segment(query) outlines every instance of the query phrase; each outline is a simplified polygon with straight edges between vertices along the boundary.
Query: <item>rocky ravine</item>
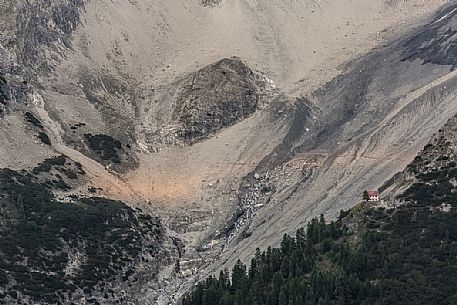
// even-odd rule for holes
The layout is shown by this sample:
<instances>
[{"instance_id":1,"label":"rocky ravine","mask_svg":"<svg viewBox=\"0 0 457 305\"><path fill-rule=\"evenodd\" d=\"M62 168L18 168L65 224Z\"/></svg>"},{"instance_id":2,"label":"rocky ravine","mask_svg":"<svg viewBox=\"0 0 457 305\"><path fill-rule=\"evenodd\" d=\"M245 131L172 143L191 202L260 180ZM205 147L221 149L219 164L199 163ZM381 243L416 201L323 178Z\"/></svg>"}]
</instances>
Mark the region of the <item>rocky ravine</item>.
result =
<instances>
[{"instance_id":1,"label":"rocky ravine","mask_svg":"<svg viewBox=\"0 0 457 305\"><path fill-rule=\"evenodd\" d=\"M2 171L2 177L9 185L2 196L2 203L17 216L17 223L2 222L2 229L14 237L22 221L34 230L33 220L45 232L50 224L65 230L65 222L44 218L30 219L37 200L25 201L11 195L12 190L26 182L46 194L50 209L61 202L83 216L79 208L87 206L104 207L113 205L132 216L114 213L111 221L122 221L138 235L134 241L120 246L137 252L112 254L123 263L106 273L99 272L97 264L63 264L50 271L28 264L27 254L20 258L8 255L3 264L22 266L1 276L3 292L13 301L15 290L25 299L45 303L29 286L21 290L13 287L19 281L40 281L29 277L30 269L37 268L42 274L59 273L66 290L52 296L49 302L89 299L102 304L156 302L160 304L177 303L180 296L199 278L222 267L230 267L236 258L249 258L256 248L277 243L284 234L302 226L311 218L322 213L330 217L357 202L363 189L376 188L407 165L435 132L456 112L453 31L457 11L452 3L414 27L406 26L407 17L422 16L442 3L415 1L395 4L390 1L350 1L342 7L336 0L320 4L310 1L253 4L246 1L139 1L126 3L117 1L8 1L2 2L0 85L0 141L0 167L13 169ZM63 239L71 251L52 250L52 257L70 261L75 257L98 258L91 253L74 252L73 244L86 244L98 236L74 241ZM69 159L69 164L39 176L32 171L40 163L61 155ZM143 218L136 213L147 213L161 229L158 236L141 231ZM72 281L67 275L79 272L97 272L97 282ZM102 225L97 232L106 235L112 223L99 214ZM145 258L145 248L153 247L153 258ZM118 285L105 298L106 285ZM69 173L73 165L85 175ZM338 65L350 59L343 68L344 73L338 72ZM388 27L404 23L398 32ZM11 238L4 242L11 247Z\"/></svg>"}]
</instances>

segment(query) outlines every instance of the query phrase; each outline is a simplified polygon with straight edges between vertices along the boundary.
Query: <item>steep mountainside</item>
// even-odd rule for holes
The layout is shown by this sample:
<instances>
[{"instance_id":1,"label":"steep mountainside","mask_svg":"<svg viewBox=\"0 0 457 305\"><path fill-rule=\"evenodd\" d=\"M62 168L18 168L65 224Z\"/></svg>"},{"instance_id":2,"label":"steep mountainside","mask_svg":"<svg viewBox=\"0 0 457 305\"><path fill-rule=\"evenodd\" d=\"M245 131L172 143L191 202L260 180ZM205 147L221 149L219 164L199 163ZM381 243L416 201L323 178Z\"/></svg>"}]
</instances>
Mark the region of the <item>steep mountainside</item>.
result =
<instances>
[{"instance_id":1,"label":"steep mountainside","mask_svg":"<svg viewBox=\"0 0 457 305\"><path fill-rule=\"evenodd\" d=\"M231 265L239 258L246 262L258 248L279 244L284 233L291 233L322 213L330 219L357 203L363 190L383 187L391 196L403 191L393 174L403 170L442 125L457 112L454 42L457 5L447 1L353 1L246 1L154 0L150 1L0 0L0 166L3 245L0 255L2 267L0 291L14 305L16 292L24 302L51 303L89 299L102 305L127 302L173 304L200 278ZM27 239L51 236L49 244L27 243ZM48 287L39 286L39 282L55 274ZM119 244L110 239L120 235ZM12 243L20 236L21 244Z\"/></svg>"},{"instance_id":2,"label":"steep mountainside","mask_svg":"<svg viewBox=\"0 0 457 305\"><path fill-rule=\"evenodd\" d=\"M350 64L346 73L336 78L318 90L306 95L313 105L312 121L302 121L304 132L298 134L290 148L290 153L283 158L286 162L277 166L268 156L254 173L268 176L269 186L276 191L263 197L264 204L259 208L253 176L247 176L243 185L249 186L253 199L247 208L238 231L230 237L237 247L227 247L221 261L228 259L232 264L241 256L245 261L258 247L263 248L265 239L278 243L282 235L303 226L316 215L325 214L330 217L335 217L341 208L348 209L360 198L362 190L378 188L396 172L404 168L437 130L456 112L455 93L456 72L446 62L451 54L443 53L442 64L433 64L419 59L413 60L407 55L410 49L419 49L427 41L431 44L441 44L441 38L454 21L455 16L445 9L432 18L427 24L386 46L375 50ZM430 27L436 28L438 22L441 28L435 30L437 36L427 39L426 33Z\"/></svg>"},{"instance_id":3,"label":"steep mountainside","mask_svg":"<svg viewBox=\"0 0 457 305\"><path fill-rule=\"evenodd\" d=\"M139 106L139 120L141 124L137 131L137 137L144 139L142 144L146 149L158 151L168 144L193 144L200 140L207 138L224 128L229 127L250 116L264 104L271 95L267 93L272 86L266 78L253 72L247 65L238 58L230 58L221 60L198 71L192 73L160 90L154 90Z\"/></svg>"},{"instance_id":4,"label":"steep mountainside","mask_svg":"<svg viewBox=\"0 0 457 305\"><path fill-rule=\"evenodd\" d=\"M262 253L258 248L248 267L239 260L233 268L231 274L225 269L218 277L211 276L196 287L183 300L183 305L200 304L418 304L455 304L457 295L454 288L454 282L457 276L456 263L457 244L456 209L457 142L455 136L457 121L455 115L433 138L400 176L393 188L402 189L397 195L381 202L363 202L346 212L342 211L337 221L326 224L323 217L314 219L304 228L298 230L295 237L283 236L280 248L269 248Z\"/></svg>"},{"instance_id":5,"label":"steep mountainside","mask_svg":"<svg viewBox=\"0 0 457 305\"><path fill-rule=\"evenodd\" d=\"M100 298L110 303L131 301L135 293L141 286L131 284L139 281L156 282L160 265L168 262L170 253L164 248L165 237L164 228L158 219L142 212L128 207L123 203L102 198L86 198L70 197L61 202L49 190L55 187L66 189L68 186L60 175L64 172L67 177L75 179L77 174L72 171L61 169L68 160L63 156L47 160L30 173L20 173L6 169L0 171L0 197L1 211L0 215L1 249L0 263L1 267L0 276L1 281L0 298L4 304L43 303L50 304L80 302L85 300L90 303L97 303ZM52 176L41 183L41 173L46 173ZM150 286L151 291L159 288Z\"/></svg>"}]
</instances>

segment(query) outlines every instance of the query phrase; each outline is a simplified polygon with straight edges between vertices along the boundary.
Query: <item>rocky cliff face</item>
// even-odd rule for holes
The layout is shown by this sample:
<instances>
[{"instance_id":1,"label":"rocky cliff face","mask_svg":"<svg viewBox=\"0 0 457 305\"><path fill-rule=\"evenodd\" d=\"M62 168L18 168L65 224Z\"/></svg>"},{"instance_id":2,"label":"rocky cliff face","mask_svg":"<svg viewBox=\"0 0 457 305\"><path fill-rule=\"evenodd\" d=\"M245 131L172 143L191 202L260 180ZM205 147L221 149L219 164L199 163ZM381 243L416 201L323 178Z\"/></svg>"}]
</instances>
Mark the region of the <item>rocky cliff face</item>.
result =
<instances>
[{"instance_id":1,"label":"rocky cliff face","mask_svg":"<svg viewBox=\"0 0 457 305\"><path fill-rule=\"evenodd\" d=\"M239 58L223 59L196 72L192 73L157 92L148 100L144 101L140 115L141 126L137 132L139 137L144 139L143 145L147 145L154 150L163 149L165 144L192 144L216 134L223 129L231 126L250 116L267 103L268 98L272 96L273 86L266 78L253 71Z\"/></svg>"},{"instance_id":2,"label":"rocky cliff face","mask_svg":"<svg viewBox=\"0 0 457 305\"><path fill-rule=\"evenodd\" d=\"M173 112L172 117L179 122L182 127L177 132L179 137L191 143L197 140L201 139L210 134L214 134L222 128L231 126L239 121L248 117L256 111L260 105L261 101L261 95L266 91L266 80L262 79L257 75L239 59L223 59L217 63L203 69L190 77L183 85L187 90L179 94L176 100L176 107Z\"/></svg>"},{"instance_id":3,"label":"rocky cliff face","mask_svg":"<svg viewBox=\"0 0 457 305\"><path fill-rule=\"evenodd\" d=\"M80 22L80 9L84 6L84 1L7 1L2 3L2 11L1 16L3 21L0 25L0 73L3 79L3 86L9 85L9 100L24 102L28 87L28 83L36 81L39 74L50 72L49 57L51 53L59 54L59 49L71 48L71 35ZM11 79L9 83L6 78Z\"/></svg>"},{"instance_id":4,"label":"rocky cliff face","mask_svg":"<svg viewBox=\"0 0 457 305\"><path fill-rule=\"evenodd\" d=\"M455 26L455 17L457 12L454 6L449 6L436 16L429 25L423 28L416 34L412 36L409 40L405 42L403 55L405 60L412 61L416 59L421 59L424 63L428 63L455 66L457 62L455 44L456 35Z\"/></svg>"},{"instance_id":5,"label":"rocky cliff face","mask_svg":"<svg viewBox=\"0 0 457 305\"><path fill-rule=\"evenodd\" d=\"M386 196L393 205L398 205L405 201L412 202L421 202L436 208L444 207L453 204L453 195L456 183L456 143L457 119L454 115L432 138L418 155L414 159L412 163L407 166L405 170L396 175L383 186Z\"/></svg>"}]
</instances>

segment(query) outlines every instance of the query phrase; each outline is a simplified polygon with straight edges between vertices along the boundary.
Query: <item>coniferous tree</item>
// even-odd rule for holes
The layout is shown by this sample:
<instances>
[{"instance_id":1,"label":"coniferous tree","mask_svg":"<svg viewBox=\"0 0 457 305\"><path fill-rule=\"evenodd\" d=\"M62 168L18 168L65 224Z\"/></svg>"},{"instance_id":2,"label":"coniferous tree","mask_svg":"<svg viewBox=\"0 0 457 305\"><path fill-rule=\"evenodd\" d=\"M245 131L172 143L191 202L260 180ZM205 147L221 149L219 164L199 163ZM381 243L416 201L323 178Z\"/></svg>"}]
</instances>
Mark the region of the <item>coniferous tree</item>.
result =
<instances>
[{"instance_id":1,"label":"coniferous tree","mask_svg":"<svg viewBox=\"0 0 457 305\"><path fill-rule=\"evenodd\" d=\"M369 199L368 191L365 190L363 193L362 198L364 201L368 201Z\"/></svg>"},{"instance_id":2,"label":"coniferous tree","mask_svg":"<svg viewBox=\"0 0 457 305\"><path fill-rule=\"evenodd\" d=\"M231 284L228 278L228 272L222 272L217 279L211 278L197 286L183 301L183 305L200 305L212 302L217 305L272 305L285 304L289 305L396 304L453 304L444 300L442 295L452 295L454 287L443 278L438 282L434 279L440 279L437 268L450 278L457 277L454 270L457 238L457 217L444 213L437 213L430 209L425 209L424 215L417 214L417 222L423 222L419 228L412 221L405 221L401 218L412 219L415 210L409 213L401 211L405 215L398 217L395 212L390 214L370 208L364 217L377 221L382 220L386 224L375 229L366 228L366 233L356 237L356 243L340 220L326 224L323 217L310 221L306 230L298 230L295 238L284 236L280 248L269 248L263 252L257 250L248 271L245 265L238 261L233 268ZM434 287L426 283L425 279L445 290L440 296ZM444 219L455 221L455 227L449 227ZM419 255L411 258L411 252Z\"/></svg>"},{"instance_id":3,"label":"coniferous tree","mask_svg":"<svg viewBox=\"0 0 457 305\"><path fill-rule=\"evenodd\" d=\"M242 260L238 260L233 268L232 273L232 289L235 290L240 290L242 287L243 283L247 280L246 271L246 266L240 261Z\"/></svg>"},{"instance_id":4,"label":"coniferous tree","mask_svg":"<svg viewBox=\"0 0 457 305\"><path fill-rule=\"evenodd\" d=\"M288 305L288 302L286 294L283 289L282 289L279 294L278 301L278 305Z\"/></svg>"}]
</instances>

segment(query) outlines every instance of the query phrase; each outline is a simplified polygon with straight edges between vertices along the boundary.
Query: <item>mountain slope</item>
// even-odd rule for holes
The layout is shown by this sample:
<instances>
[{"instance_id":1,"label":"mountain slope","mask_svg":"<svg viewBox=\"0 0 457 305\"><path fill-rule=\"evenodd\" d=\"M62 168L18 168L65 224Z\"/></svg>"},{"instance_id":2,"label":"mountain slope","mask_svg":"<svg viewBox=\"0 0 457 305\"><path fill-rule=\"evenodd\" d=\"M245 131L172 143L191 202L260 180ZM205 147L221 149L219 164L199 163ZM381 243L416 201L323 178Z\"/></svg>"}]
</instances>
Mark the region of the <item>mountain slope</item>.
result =
<instances>
[{"instance_id":1,"label":"mountain slope","mask_svg":"<svg viewBox=\"0 0 457 305\"><path fill-rule=\"evenodd\" d=\"M263 247L265 238L278 244L283 233L298 229L313 217L322 213L334 218L342 208L348 208L360 197L363 190L378 188L396 172L404 168L437 130L456 112L455 93L455 73L451 66L426 63L419 60L409 61L405 54L406 50L420 47L412 45L411 37L416 37L432 24L447 14L448 10L443 10L422 27L383 48L376 50L354 62L347 72L308 96L315 106L316 123L303 123L308 130L296 140L292 148L293 153L286 157L286 165L266 167L270 176L278 177L272 186L278 191L267 199L268 204L260 209L248 207L256 213L239 232L253 232L247 239L235 238L237 246L233 248L227 247L227 253L223 255L223 261L228 258L233 263L240 256L245 259L259 247ZM437 35L445 35L448 23L441 23L441 29ZM433 42L439 41L439 36L434 38ZM447 22L454 22L452 17Z\"/></svg>"},{"instance_id":2,"label":"mountain slope","mask_svg":"<svg viewBox=\"0 0 457 305\"><path fill-rule=\"evenodd\" d=\"M37 165L64 154L69 160L68 167L31 179L57 202L67 202L74 207L95 196L117 203L124 202L126 210L140 208L153 217L158 217L165 230L157 246L172 253L170 260L162 260L152 279L125 281L131 287L125 298L134 301L173 303L200 277L250 257L257 247L279 243L282 235L295 230L322 213L334 218L340 209L352 207L363 190L376 188L406 166L429 139L456 111L452 45L455 4L451 3L433 15L427 15L443 4L439 1L285 1L281 2L172 0L136 1L17 1L2 2L0 28L0 141L0 165L6 180L10 172L28 177ZM78 164L85 174L65 178L72 164ZM96 302L109 304L118 298L100 299ZM131 255L126 263L135 265L139 262Z\"/></svg>"},{"instance_id":3,"label":"mountain slope","mask_svg":"<svg viewBox=\"0 0 457 305\"><path fill-rule=\"evenodd\" d=\"M455 304L456 296L453 282L457 275L456 265L457 242L455 193L456 187L456 146L455 135L457 119L455 115L431 140L402 174L403 178L394 184L402 189L396 195L380 203L364 202L346 212L342 211L337 221L326 224L323 216L312 220L305 229L299 229L294 237L284 235L279 248L269 248L263 252L258 249L252 257L249 268L240 261L232 268L231 277L227 270L221 272L218 277L210 277L196 286L184 299L182 304L336 304Z\"/></svg>"},{"instance_id":4,"label":"mountain slope","mask_svg":"<svg viewBox=\"0 0 457 305\"><path fill-rule=\"evenodd\" d=\"M34 169L32 173L20 173L10 170L0 170L1 187L0 242L2 250L0 256L1 300L6 304L37 303L46 304L69 303L84 300L91 302L102 298L110 302L129 301L137 288L127 284L127 280L155 281L160 267L170 254L165 246L165 232L160 220L138 210L133 210L121 202L100 198L82 198L74 197L59 201L48 188L69 188L60 175L64 172L70 179L76 179L76 174L72 169L62 170L68 160L65 156L47 160ZM41 175L49 175L49 179L42 180Z\"/></svg>"}]
</instances>

